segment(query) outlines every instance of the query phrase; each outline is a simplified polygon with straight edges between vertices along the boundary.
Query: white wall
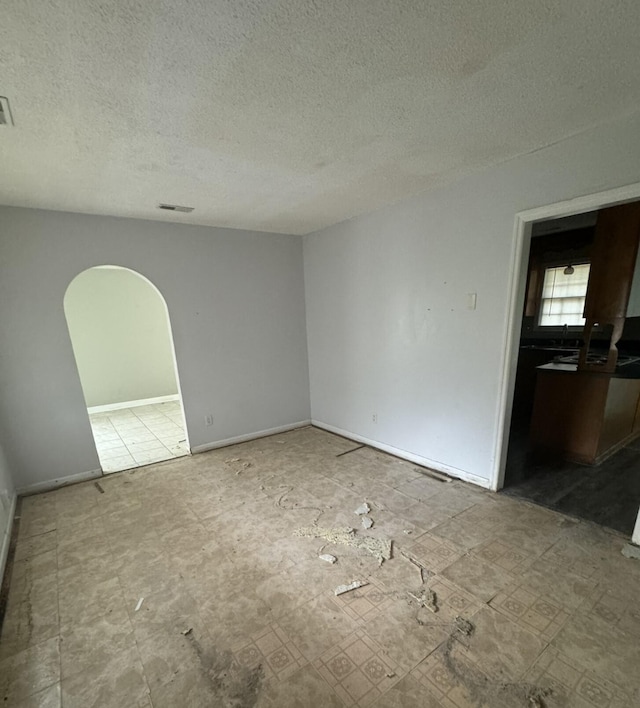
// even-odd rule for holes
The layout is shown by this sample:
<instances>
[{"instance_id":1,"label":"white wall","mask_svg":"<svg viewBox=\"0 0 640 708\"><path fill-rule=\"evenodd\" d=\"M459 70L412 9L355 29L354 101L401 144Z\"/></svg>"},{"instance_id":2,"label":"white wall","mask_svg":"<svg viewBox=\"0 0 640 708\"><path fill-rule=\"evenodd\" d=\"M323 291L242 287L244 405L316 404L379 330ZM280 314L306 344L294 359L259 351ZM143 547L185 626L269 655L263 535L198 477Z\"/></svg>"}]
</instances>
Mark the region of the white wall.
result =
<instances>
[{"instance_id":1,"label":"white wall","mask_svg":"<svg viewBox=\"0 0 640 708\"><path fill-rule=\"evenodd\" d=\"M438 468L450 471L487 486L494 470L498 429L497 415L507 324L507 303L514 242L514 216L520 211L640 181L640 116L636 114L616 123L605 125L547 148L468 177L451 185L313 234L304 238L304 255L312 419L321 424L404 452ZM466 293L477 293L477 310L466 310Z\"/></svg>"},{"instance_id":2,"label":"white wall","mask_svg":"<svg viewBox=\"0 0 640 708\"><path fill-rule=\"evenodd\" d=\"M195 447L309 419L309 398L301 241L300 237L5 207L0 208L0 433L7 442L5 450L17 489L99 469L98 461L63 310L63 298L68 285L78 274L92 266L108 264L131 268L149 279L161 291L169 308L190 444ZM215 424L207 428L204 418L212 412Z\"/></svg>"},{"instance_id":3,"label":"white wall","mask_svg":"<svg viewBox=\"0 0 640 708\"><path fill-rule=\"evenodd\" d=\"M64 308L85 399L88 406L98 406L170 395L178 393L175 372L171 338L165 305L161 295L148 281L126 268L100 267L87 270L77 276L69 286L64 299Z\"/></svg>"},{"instance_id":4,"label":"white wall","mask_svg":"<svg viewBox=\"0 0 640 708\"><path fill-rule=\"evenodd\" d=\"M2 446L0 446L0 584L1 584L10 542L15 505L16 497L14 484Z\"/></svg>"}]
</instances>

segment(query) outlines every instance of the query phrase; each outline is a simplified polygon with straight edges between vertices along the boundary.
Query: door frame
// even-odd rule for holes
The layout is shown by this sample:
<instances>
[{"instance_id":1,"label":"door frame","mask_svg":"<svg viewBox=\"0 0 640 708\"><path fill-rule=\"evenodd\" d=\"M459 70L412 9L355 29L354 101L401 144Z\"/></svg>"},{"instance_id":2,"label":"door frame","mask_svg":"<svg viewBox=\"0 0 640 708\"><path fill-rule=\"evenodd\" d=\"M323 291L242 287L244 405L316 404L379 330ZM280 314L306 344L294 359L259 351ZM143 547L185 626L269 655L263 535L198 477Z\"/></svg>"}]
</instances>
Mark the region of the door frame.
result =
<instances>
[{"instance_id":1,"label":"door frame","mask_svg":"<svg viewBox=\"0 0 640 708\"><path fill-rule=\"evenodd\" d=\"M494 448L494 463L490 487L494 491L500 490L504 485L516 373L518 358L532 228L535 222L556 218L571 216L625 203L640 200L640 182L519 212L515 216L511 253L506 313L504 322L505 332L500 369L499 395L496 416ZM634 538L640 544L640 512Z\"/></svg>"},{"instance_id":2,"label":"door frame","mask_svg":"<svg viewBox=\"0 0 640 708\"><path fill-rule=\"evenodd\" d=\"M162 302L164 309L169 338L178 398L180 403L183 418L185 439L189 451L188 456L192 455L187 424L184 400L178 366L171 316L167 302L162 292L154 282L141 272L128 266L117 265L112 263L100 263L88 267L77 273L68 283L64 293L62 302L63 312L67 326L67 333L70 342L79 383L84 397L84 391L78 368L71 332L66 314L65 305L66 296L71 285L78 276L90 270L98 268L111 268L128 271L141 279L154 290ZM104 471L97 449L95 438L91 427L89 411L85 401L85 409L87 417L87 423L90 428L97 458L100 465L101 476L109 475L114 473ZM146 465L142 464L135 467L142 467Z\"/></svg>"},{"instance_id":3,"label":"door frame","mask_svg":"<svg viewBox=\"0 0 640 708\"><path fill-rule=\"evenodd\" d=\"M632 543L640 546L640 509L639 511L634 530L632 534L632 538L631 539Z\"/></svg>"}]
</instances>

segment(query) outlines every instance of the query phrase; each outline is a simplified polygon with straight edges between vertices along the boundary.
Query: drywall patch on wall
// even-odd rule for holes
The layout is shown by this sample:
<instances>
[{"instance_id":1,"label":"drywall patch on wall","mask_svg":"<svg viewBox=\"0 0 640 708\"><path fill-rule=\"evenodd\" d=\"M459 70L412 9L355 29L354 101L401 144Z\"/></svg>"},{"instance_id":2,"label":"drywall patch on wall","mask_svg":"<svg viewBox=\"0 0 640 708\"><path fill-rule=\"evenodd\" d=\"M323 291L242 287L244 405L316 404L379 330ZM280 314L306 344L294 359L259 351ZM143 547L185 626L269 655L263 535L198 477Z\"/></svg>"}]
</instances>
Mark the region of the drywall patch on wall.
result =
<instances>
[{"instance_id":1,"label":"drywall patch on wall","mask_svg":"<svg viewBox=\"0 0 640 708\"><path fill-rule=\"evenodd\" d=\"M87 406L91 407L177 394L178 390L176 379L171 334L166 306L160 293L142 276L126 268L114 267L95 267L84 271L75 277L67 289L64 300L64 307L76 361Z\"/></svg>"}]
</instances>

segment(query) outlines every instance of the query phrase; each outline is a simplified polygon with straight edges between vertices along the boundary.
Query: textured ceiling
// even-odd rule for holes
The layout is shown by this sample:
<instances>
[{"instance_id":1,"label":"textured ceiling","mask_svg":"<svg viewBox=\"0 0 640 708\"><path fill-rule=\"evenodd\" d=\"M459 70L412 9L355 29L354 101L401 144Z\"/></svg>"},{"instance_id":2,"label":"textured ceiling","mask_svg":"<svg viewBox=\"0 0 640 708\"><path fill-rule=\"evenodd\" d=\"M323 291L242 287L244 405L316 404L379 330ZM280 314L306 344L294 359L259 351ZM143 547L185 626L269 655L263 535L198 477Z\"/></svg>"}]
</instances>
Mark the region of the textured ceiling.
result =
<instances>
[{"instance_id":1,"label":"textured ceiling","mask_svg":"<svg viewBox=\"0 0 640 708\"><path fill-rule=\"evenodd\" d=\"M9 96L16 127L0 127L0 203L24 206L304 234L452 180L465 173L541 147L640 107L640 3L636 0L182 0L3 0L0 24L0 95ZM160 201L196 207L191 215L158 211Z\"/></svg>"}]
</instances>

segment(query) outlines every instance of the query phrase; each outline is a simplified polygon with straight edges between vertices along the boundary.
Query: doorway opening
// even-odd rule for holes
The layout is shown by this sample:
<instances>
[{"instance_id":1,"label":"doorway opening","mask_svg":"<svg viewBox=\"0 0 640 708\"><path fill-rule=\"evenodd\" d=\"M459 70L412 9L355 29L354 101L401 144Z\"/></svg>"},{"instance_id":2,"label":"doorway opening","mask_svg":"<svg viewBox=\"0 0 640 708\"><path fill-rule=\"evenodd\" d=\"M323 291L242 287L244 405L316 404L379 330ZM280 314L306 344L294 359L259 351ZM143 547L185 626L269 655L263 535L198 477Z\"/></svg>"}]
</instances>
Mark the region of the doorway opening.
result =
<instances>
[{"instance_id":1,"label":"doorway opening","mask_svg":"<svg viewBox=\"0 0 640 708\"><path fill-rule=\"evenodd\" d=\"M504 487L504 492L583 519L587 519L631 537L640 507L640 261L638 245L640 241L640 202L610 199L586 211L568 215L528 221L522 230L522 265L516 305L511 375L512 403L505 433L502 475L495 487Z\"/></svg>"},{"instance_id":2,"label":"doorway opening","mask_svg":"<svg viewBox=\"0 0 640 708\"><path fill-rule=\"evenodd\" d=\"M113 265L91 267L77 275L67 288L64 299L64 310L100 464L105 474L125 470L190 454L168 310L165 300L155 286L143 276L133 270Z\"/></svg>"}]
</instances>

